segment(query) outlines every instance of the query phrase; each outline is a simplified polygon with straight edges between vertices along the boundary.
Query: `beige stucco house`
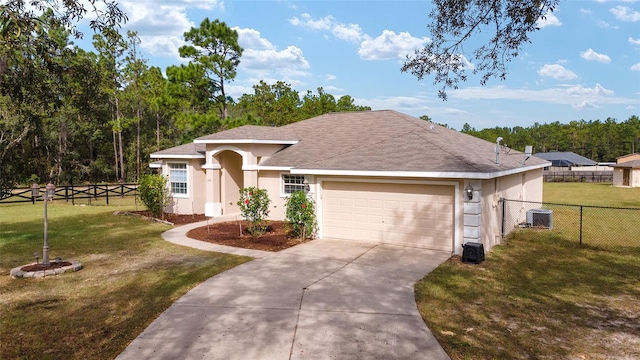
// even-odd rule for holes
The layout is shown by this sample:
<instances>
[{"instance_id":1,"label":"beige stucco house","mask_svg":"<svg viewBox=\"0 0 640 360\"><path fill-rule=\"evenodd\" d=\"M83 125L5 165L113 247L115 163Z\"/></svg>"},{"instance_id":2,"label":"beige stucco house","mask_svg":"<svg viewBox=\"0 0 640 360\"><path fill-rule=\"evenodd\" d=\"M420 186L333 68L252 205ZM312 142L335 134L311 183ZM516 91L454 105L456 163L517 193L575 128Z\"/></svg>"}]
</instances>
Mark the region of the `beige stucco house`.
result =
<instances>
[{"instance_id":1,"label":"beige stucco house","mask_svg":"<svg viewBox=\"0 0 640 360\"><path fill-rule=\"evenodd\" d=\"M611 166L614 168L613 177L613 186L620 187L640 187L640 154L635 153L616 158L616 164Z\"/></svg>"},{"instance_id":2,"label":"beige stucco house","mask_svg":"<svg viewBox=\"0 0 640 360\"><path fill-rule=\"evenodd\" d=\"M193 143L153 153L154 162L169 178L173 199L170 211L178 213L202 213L213 217L240 213L237 203L240 188L251 186L267 189L272 203L270 218L274 220L284 219L286 197L293 192L306 189L316 205L319 237L370 241L446 250L459 255L465 242L482 242L487 250L501 241L502 224L500 198L542 202L543 168L551 163L516 151L496 153L495 144L419 119L394 111L384 110L346 113L330 113L281 127L244 126L198 138Z\"/></svg>"}]
</instances>

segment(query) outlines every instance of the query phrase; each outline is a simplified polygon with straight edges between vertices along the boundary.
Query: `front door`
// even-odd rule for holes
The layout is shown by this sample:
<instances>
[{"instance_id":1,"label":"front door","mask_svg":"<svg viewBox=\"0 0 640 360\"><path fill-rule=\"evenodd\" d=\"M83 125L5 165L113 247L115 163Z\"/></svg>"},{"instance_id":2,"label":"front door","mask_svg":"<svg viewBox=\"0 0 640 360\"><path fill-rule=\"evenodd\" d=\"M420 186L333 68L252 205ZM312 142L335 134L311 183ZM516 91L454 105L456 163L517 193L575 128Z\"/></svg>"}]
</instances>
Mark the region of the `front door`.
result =
<instances>
[{"instance_id":1,"label":"front door","mask_svg":"<svg viewBox=\"0 0 640 360\"><path fill-rule=\"evenodd\" d=\"M629 186L630 184L630 169L623 169L623 186Z\"/></svg>"}]
</instances>

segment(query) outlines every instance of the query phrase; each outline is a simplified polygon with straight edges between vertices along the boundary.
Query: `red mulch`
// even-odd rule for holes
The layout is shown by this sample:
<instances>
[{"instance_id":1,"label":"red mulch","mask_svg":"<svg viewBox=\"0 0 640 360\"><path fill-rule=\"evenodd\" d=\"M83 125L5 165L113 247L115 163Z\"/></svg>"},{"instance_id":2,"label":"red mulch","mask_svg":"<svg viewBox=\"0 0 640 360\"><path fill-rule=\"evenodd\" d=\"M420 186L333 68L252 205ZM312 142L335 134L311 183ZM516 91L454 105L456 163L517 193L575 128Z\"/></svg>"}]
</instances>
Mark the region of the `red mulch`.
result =
<instances>
[{"instance_id":1,"label":"red mulch","mask_svg":"<svg viewBox=\"0 0 640 360\"><path fill-rule=\"evenodd\" d=\"M41 263L28 265L21 268L22 271L29 272L37 271L52 270L54 269L72 265L70 262L59 261L59 262L55 261L57 262L50 262L50 266L45 266Z\"/></svg>"},{"instance_id":2,"label":"red mulch","mask_svg":"<svg viewBox=\"0 0 640 360\"><path fill-rule=\"evenodd\" d=\"M301 240L298 238L291 238L287 236L283 221L270 221L269 226L266 233L260 236L252 237L247 230L247 223L243 221L242 222L230 221L231 222L216 223L191 230L187 234L188 237L199 240L217 244L243 248L275 252L281 250L300 244ZM242 223L242 235L240 235L240 223Z\"/></svg>"},{"instance_id":3,"label":"red mulch","mask_svg":"<svg viewBox=\"0 0 640 360\"><path fill-rule=\"evenodd\" d=\"M242 220L242 226L243 234L240 236L240 223L235 221L219 223L213 223L209 225L194 229L188 232L187 236L194 239L211 243L243 248L275 252L300 244L302 241L297 238L290 238L286 233L283 221L269 221L269 226L267 232L261 236L253 237L247 232L247 223ZM163 220L173 223L176 226L203 221L209 219L204 214L185 215L166 213ZM154 217L147 211L137 211L133 213L143 216Z\"/></svg>"}]
</instances>

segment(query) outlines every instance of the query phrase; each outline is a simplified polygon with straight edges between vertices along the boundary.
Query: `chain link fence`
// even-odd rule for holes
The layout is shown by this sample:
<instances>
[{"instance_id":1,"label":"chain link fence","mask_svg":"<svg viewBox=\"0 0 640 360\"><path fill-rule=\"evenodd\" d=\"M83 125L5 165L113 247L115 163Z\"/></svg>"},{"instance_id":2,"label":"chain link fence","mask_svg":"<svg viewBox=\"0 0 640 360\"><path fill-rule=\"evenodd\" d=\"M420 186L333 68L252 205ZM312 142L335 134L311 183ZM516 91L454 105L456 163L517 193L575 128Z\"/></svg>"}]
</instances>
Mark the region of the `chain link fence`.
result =
<instances>
[{"instance_id":1,"label":"chain link fence","mask_svg":"<svg viewBox=\"0 0 640 360\"><path fill-rule=\"evenodd\" d=\"M602 249L640 251L640 208L605 207L601 206L533 202L517 200L502 199L502 233L503 237L515 229L521 229L527 231L543 231L552 232L567 240L583 245Z\"/></svg>"}]
</instances>

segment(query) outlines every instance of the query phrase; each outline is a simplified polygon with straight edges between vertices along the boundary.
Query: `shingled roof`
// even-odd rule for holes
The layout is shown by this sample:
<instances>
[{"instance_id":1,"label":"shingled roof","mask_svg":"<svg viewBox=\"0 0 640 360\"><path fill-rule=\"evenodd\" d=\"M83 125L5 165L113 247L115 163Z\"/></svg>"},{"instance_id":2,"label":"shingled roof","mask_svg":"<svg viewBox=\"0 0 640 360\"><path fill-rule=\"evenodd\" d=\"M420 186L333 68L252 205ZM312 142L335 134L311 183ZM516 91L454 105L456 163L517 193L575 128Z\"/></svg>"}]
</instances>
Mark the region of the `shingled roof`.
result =
<instances>
[{"instance_id":1,"label":"shingled roof","mask_svg":"<svg viewBox=\"0 0 640 360\"><path fill-rule=\"evenodd\" d=\"M535 156L552 162L552 166L592 166L597 165L597 162L572 152L547 152L543 153L537 153L533 155Z\"/></svg>"},{"instance_id":2,"label":"shingled roof","mask_svg":"<svg viewBox=\"0 0 640 360\"><path fill-rule=\"evenodd\" d=\"M478 174L514 173L551 165L547 161L533 157L524 162L525 155L515 150L499 154L499 163L496 163L495 144L478 138L391 110L337 113L326 114L278 128L255 126L245 126L195 139L198 144L211 143L217 144L228 143L257 142L280 143L287 147L267 158L263 158L259 165L263 168L292 168L291 172L314 174L349 172L399 172L411 177L411 173L436 173L441 177Z\"/></svg>"},{"instance_id":3,"label":"shingled roof","mask_svg":"<svg viewBox=\"0 0 640 360\"><path fill-rule=\"evenodd\" d=\"M177 158L181 159L188 158L205 158L206 146L205 144L189 143L182 145L178 146L152 153L150 156L152 158Z\"/></svg>"},{"instance_id":4,"label":"shingled roof","mask_svg":"<svg viewBox=\"0 0 640 360\"><path fill-rule=\"evenodd\" d=\"M531 158L523 165L524 155L516 151L500 154L499 164L496 164L495 144L478 138L391 110L336 113L327 114L285 126L296 134L299 142L281 151L260 164L266 166L288 166L301 169L308 173L318 173L322 170L355 171L476 173L481 172L489 173L520 169L532 166L541 167L549 164L545 160Z\"/></svg>"}]
</instances>

